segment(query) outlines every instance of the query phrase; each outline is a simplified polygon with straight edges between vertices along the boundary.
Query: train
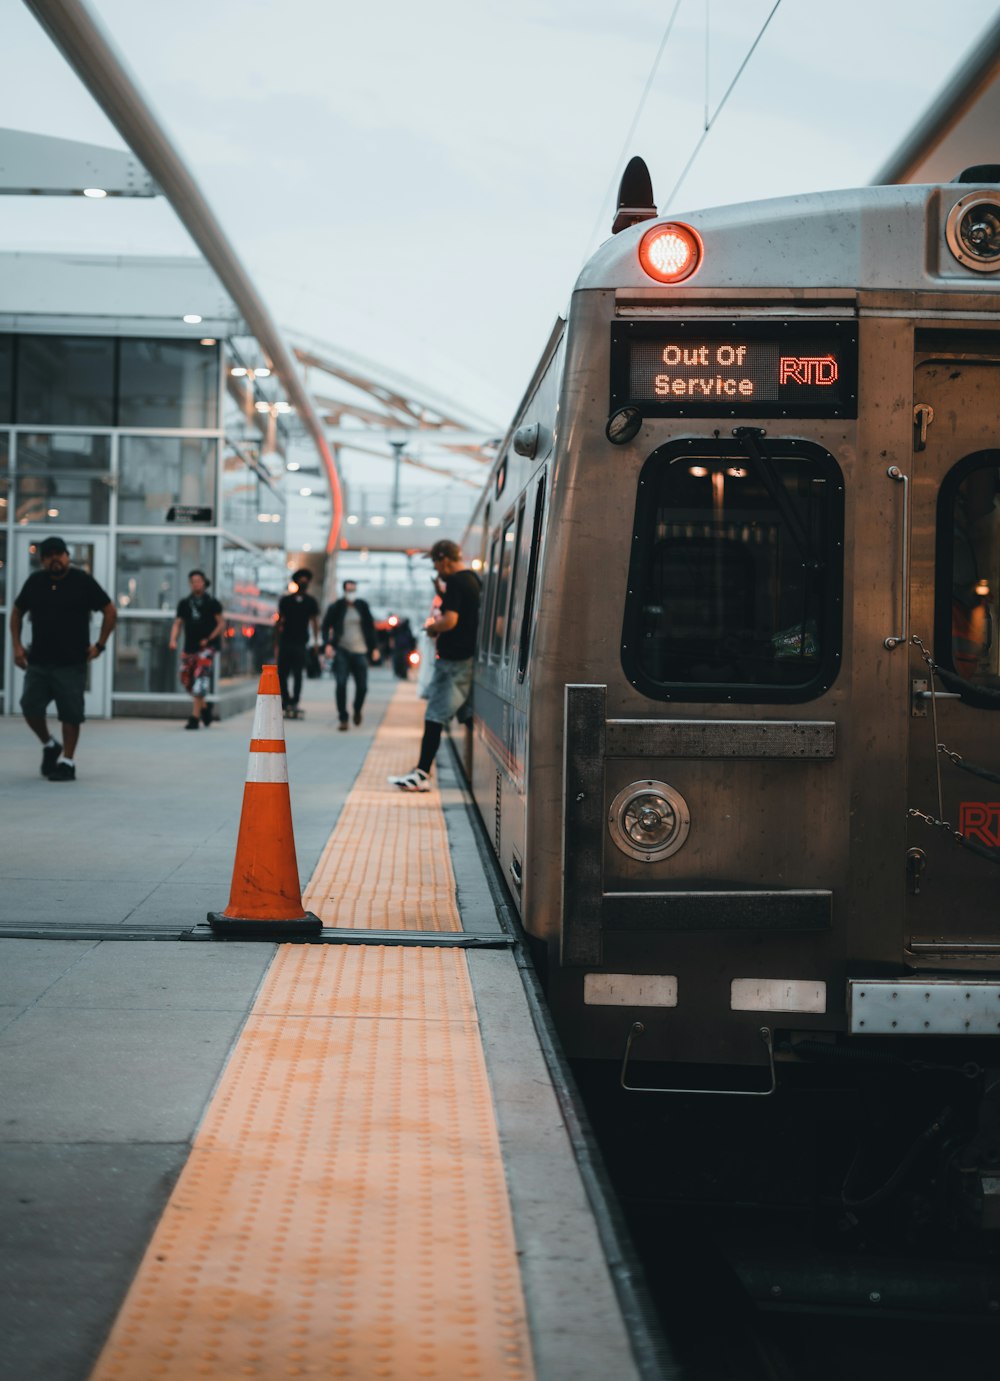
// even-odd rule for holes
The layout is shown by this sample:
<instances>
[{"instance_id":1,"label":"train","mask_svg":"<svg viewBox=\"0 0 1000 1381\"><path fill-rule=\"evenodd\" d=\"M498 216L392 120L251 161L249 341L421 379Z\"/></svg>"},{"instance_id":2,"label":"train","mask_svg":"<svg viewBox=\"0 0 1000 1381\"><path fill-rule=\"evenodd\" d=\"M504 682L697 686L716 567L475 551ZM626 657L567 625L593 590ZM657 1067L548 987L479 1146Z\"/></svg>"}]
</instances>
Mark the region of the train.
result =
<instances>
[{"instance_id":1,"label":"train","mask_svg":"<svg viewBox=\"0 0 1000 1381\"><path fill-rule=\"evenodd\" d=\"M855 1166L863 1119L854 1096L838 1142L839 1208L905 1182L910 1201L920 1178L929 1231L993 1243L1000 1228L1000 639L1000 165L971 168L946 185L867 186L659 216L645 163L635 158L624 172L613 232L583 267L509 428L463 539L484 580L471 717L460 749L473 798L542 976L551 1015L570 1060L604 1065L631 1095L711 1095L712 1107L780 1102L782 1090L874 1080L893 1126L869 1168Z\"/></svg>"}]
</instances>

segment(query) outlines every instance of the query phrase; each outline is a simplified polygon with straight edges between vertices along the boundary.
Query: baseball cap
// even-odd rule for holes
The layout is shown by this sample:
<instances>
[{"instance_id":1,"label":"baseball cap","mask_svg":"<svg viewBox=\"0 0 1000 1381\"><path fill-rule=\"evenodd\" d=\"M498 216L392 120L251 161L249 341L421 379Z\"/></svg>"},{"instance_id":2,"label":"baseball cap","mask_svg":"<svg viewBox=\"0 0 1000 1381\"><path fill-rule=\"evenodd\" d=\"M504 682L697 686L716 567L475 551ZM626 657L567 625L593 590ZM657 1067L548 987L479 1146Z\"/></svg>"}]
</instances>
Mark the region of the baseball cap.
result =
<instances>
[{"instance_id":1,"label":"baseball cap","mask_svg":"<svg viewBox=\"0 0 1000 1381\"><path fill-rule=\"evenodd\" d=\"M441 539L433 544L429 551L425 553L425 557L432 560L446 559L456 561L461 558L461 551L459 546L454 542L447 539Z\"/></svg>"},{"instance_id":2,"label":"baseball cap","mask_svg":"<svg viewBox=\"0 0 1000 1381\"><path fill-rule=\"evenodd\" d=\"M68 553L68 547L62 538L53 536L43 540L38 548L39 556L43 558L52 555Z\"/></svg>"}]
</instances>

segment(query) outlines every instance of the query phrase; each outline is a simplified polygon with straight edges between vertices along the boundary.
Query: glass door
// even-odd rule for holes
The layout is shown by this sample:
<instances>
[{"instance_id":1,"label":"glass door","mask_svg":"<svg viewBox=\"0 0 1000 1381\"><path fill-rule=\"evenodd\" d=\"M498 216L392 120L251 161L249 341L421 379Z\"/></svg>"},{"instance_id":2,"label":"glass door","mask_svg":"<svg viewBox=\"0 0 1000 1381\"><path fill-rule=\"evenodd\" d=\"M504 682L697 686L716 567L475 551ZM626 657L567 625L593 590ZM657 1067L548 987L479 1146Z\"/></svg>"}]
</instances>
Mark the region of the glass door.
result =
<instances>
[{"instance_id":1,"label":"glass door","mask_svg":"<svg viewBox=\"0 0 1000 1381\"><path fill-rule=\"evenodd\" d=\"M933 655L945 675L934 678L935 700L930 701L931 676L916 647L910 647L910 740L907 805L921 813L910 817L907 842L907 947L917 965L966 964L1000 953L1000 920L997 906L1000 854L1000 655L997 640L1000 575L1000 452L997 448L996 400L1000 393L1000 360L966 350L920 360L915 371L914 486L911 574L911 631Z\"/></svg>"},{"instance_id":2,"label":"glass door","mask_svg":"<svg viewBox=\"0 0 1000 1381\"><path fill-rule=\"evenodd\" d=\"M109 566L109 539L107 534L74 535L62 529L58 534L63 537L69 549L71 562L91 574L111 596L111 572ZM37 547L51 532L36 529L31 531L17 530L14 534L9 602L12 608L17 594L30 574L41 567ZM85 699L85 716L90 719L110 717L111 705L111 671L113 664L113 638L107 654L89 663ZM19 714L24 673L14 665L9 635L6 640L8 663L8 714ZM100 615L94 614L91 618L91 639L96 638L100 627ZM23 642L28 645L31 632L29 616L22 631ZM54 704L48 713L51 720L55 714Z\"/></svg>"}]
</instances>

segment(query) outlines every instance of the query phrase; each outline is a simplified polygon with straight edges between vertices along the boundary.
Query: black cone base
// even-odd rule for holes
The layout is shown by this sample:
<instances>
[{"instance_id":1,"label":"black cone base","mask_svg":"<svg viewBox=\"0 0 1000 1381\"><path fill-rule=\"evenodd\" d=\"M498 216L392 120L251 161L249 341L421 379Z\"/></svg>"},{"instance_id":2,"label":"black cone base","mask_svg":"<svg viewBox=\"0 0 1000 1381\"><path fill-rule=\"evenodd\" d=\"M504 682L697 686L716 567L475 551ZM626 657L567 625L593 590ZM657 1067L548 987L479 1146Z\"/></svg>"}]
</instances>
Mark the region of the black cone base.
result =
<instances>
[{"instance_id":1,"label":"black cone base","mask_svg":"<svg viewBox=\"0 0 1000 1381\"><path fill-rule=\"evenodd\" d=\"M307 911L303 917L287 920L260 919L229 917L222 913L208 913L207 919L214 933L220 938L274 940L315 937L322 932L322 921L313 913Z\"/></svg>"}]
</instances>

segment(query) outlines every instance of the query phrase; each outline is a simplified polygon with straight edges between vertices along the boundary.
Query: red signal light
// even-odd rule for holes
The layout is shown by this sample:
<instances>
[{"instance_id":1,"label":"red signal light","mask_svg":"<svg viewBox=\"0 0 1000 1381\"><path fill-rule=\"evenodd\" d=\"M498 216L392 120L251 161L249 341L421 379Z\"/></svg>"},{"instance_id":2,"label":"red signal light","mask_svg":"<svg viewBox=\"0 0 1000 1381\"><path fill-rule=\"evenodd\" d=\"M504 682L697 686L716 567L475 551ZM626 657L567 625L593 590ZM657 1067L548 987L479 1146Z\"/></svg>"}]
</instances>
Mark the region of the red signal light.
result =
<instances>
[{"instance_id":1,"label":"red signal light","mask_svg":"<svg viewBox=\"0 0 1000 1381\"><path fill-rule=\"evenodd\" d=\"M641 239L638 251L639 262L645 273L658 282L673 284L682 281L695 272L701 261L703 250L702 243L697 233L690 227L681 223L667 223L652 227Z\"/></svg>"}]
</instances>

